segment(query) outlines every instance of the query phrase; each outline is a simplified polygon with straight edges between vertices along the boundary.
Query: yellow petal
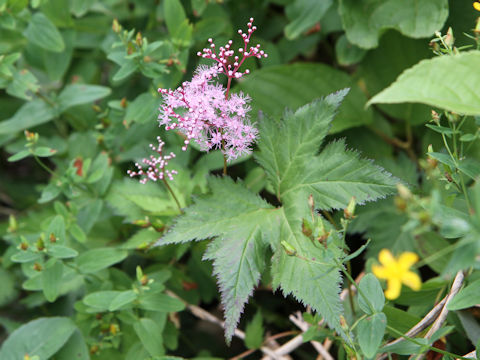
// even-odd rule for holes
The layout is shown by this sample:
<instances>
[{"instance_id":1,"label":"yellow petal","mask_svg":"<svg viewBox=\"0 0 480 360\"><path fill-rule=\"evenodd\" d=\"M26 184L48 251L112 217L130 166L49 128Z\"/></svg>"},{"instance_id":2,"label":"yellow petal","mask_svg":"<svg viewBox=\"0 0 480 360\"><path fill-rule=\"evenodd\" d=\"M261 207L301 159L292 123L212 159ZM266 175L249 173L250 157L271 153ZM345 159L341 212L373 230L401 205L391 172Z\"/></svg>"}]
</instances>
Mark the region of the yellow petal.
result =
<instances>
[{"instance_id":1,"label":"yellow petal","mask_svg":"<svg viewBox=\"0 0 480 360\"><path fill-rule=\"evenodd\" d=\"M387 249L382 249L379 254L378 258L380 263L386 266L395 262L395 260L391 252Z\"/></svg>"},{"instance_id":2,"label":"yellow petal","mask_svg":"<svg viewBox=\"0 0 480 360\"><path fill-rule=\"evenodd\" d=\"M377 278L382 279L387 279L388 277L388 272L385 267L378 265L372 265L372 267L371 269L373 273Z\"/></svg>"},{"instance_id":3,"label":"yellow petal","mask_svg":"<svg viewBox=\"0 0 480 360\"><path fill-rule=\"evenodd\" d=\"M405 273L404 273L402 277L402 282L409 287L415 291L416 291L420 290L421 286L421 279L416 273L409 271Z\"/></svg>"},{"instance_id":4,"label":"yellow petal","mask_svg":"<svg viewBox=\"0 0 480 360\"><path fill-rule=\"evenodd\" d=\"M405 252L401 254L398 261L399 266L403 268L404 269L409 269L412 265L418 261L418 255L412 252Z\"/></svg>"},{"instance_id":5,"label":"yellow petal","mask_svg":"<svg viewBox=\"0 0 480 360\"><path fill-rule=\"evenodd\" d=\"M480 11L480 4L479 2L475 2L474 4L473 2L473 7L478 11Z\"/></svg>"},{"instance_id":6,"label":"yellow petal","mask_svg":"<svg viewBox=\"0 0 480 360\"><path fill-rule=\"evenodd\" d=\"M400 294L401 288L401 284L400 280L394 278L390 278L387 282L387 289L385 292L385 297L390 300L392 300L398 298Z\"/></svg>"}]
</instances>

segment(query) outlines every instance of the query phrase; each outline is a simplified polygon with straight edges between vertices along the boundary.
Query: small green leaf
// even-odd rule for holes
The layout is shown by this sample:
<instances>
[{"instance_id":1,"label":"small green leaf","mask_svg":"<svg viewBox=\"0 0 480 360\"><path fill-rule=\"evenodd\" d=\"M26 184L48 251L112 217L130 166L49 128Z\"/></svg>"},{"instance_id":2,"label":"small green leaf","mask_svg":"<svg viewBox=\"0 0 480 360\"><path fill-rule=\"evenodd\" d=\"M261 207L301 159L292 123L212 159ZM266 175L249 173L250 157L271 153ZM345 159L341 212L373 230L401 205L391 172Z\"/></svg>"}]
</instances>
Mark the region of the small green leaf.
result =
<instances>
[{"instance_id":1,"label":"small green leaf","mask_svg":"<svg viewBox=\"0 0 480 360\"><path fill-rule=\"evenodd\" d=\"M118 250L114 248L98 248L96 249L89 250L81 254L76 258L76 262L79 269L82 273L93 273L106 268L125 259L129 253L123 250Z\"/></svg>"},{"instance_id":2,"label":"small green leaf","mask_svg":"<svg viewBox=\"0 0 480 360\"><path fill-rule=\"evenodd\" d=\"M121 66L119 70L117 71L113 77L113 81L120 81L126 78L132 74L138 69L138 65L136 61L133 60L135 59L127 59Z\"/></svg>"},{"instance_id":3,"label":"small green leaf","mask_svg":"<svg viewBox=\"0 0 480 360\"><path fill-rule=\"evenodd\" d=\"M28 27L24 32L25 37L34 44L46 50L54 52L61 52L65 49L65 45L62 37L58 30L52 22L41 12L36 12L32 17L28 23Z\"/></svg>"},{"instance_id":4,"label":"small green leaf","mask_svg":"<svg viewBox=\"0 0 480 360\"><path fill-rule=\"evenodd\" d=\"M132 290L122 291L112 291L102 291L94 292L89 294L83 299L83 303L88 306L95 308L96 311L116 311L130 304L137 299L137 293Z\"/></svg>"},{"instance_id":5,"label":"small green leaf","mask_svg":"<svg viewBox=\"0 0 480 360\"><path fill-rule=\"evenodd\" d=\"M345 35L342 35L335 44L335 51L337 59L340 65L345 66L350 66L355 64L361 61L364 57L366 53L366 50L360 48L353 44L349 43Z\"/></svg>"},{"instance_id":6,"label":"small green leaf","mask_svg":"<svg viewBox=\"0 0 480 360\"><path fill-rule=\"evenodd\" d=\"M469 115L480 115L480 95L470 89L475 89L480 80L480 74L477 70L480 66L480 51L469 51L453 56L441 56L422 61L402 73L393 84L376 95L369 101L367 105L379 103L399 103L410 102L421 103L462 114Z\"/></svg>"},{"instance_id":7,"label":"small green leaf","mask_svg":"<svg viewBox=\"0 0 480 360\"><path fill-rule=\"evenodd\" d=\"M12 262L23 263L31 262L40 259L41 255L41 254L26 250L28 251L20 251L16 253L11 256L11 260Z\"/></svg>"},{"instance_id":8,"label":"small green leaf","mask_svg":"<svg viewBox=\"0 0 480 360\"><path fill-rule=\"evenodd\" d=\"M476 280L464 288L460 290L460 292L447 304L447 309L452 311L455 310L459 310L468 308L478 304L480 296L480 280Z\"/></svg>"},{"instance_id":9,"label":"small green leaf","mask_svg":"<svg viewBox=\"0 0 480 360\"><path fill-rule=\"evenodd\" d=\"M377 313L360 320L357 326L357 335L359 344L366 358L373 358L377 352L380 345L383 339L387 323L387 319L384 313Z\"/></svg>"},{"instance_id":10,"label":"small green leaf","mask_svg":"<svg viewBox=\"0 0 480 360\"><path fill-rule=\"evenodd\" d=\"M290 21L289 23L285 28L285 35L287 39L292 40L300 36L304 32L316 24L333 4L333 0L316 1L318 0L296 0L285 8L285 12Z\"/></svg>"},{"instance_id":11,"label":"small green leaf","mask_svg":"<svg viewBox=\"0 0 480 360\"><path fill-rule=\"evenodd\" d=\"M157 118L157 114L150 109L154 108L158 105L159 99L153 96L149 93L143 93L136 97L135 100L128 104L125 116L125 121L129 124L133 122L142 123L146 123L151 122Z\"/></svg>"},{"instance_id":12,"label":"small green leaf","mask_svg":"<svg viewBox=\"0 0 480 360\"><path fill-rule=\"evenodd\" d=\"M62 112L73 106L84 104L92 103L97 100L108 96L111 92L110 88L104 86L96 85L73 84L71 85L67 85L60 94L58 98L59 106Z\"/></svg>"},{"instance_id":13,"label":"small green leaf","mask_svg":"<svg viewBox=\"0 0 480 360\"><path fill-rule=\"evenodd\" d=\"M53 119L57 114L56 110L48 104L42 100L36 99L26 103L10 118L1 122L0 123L0 134L9 134L28 129L31 129L36 126L47 122ZM35 117L31 115L35 113Z\"/></svg>"},{"instance_id":14,"label":"small green leaf","mask_svg":"<svg viewBox=\"0 0 480 360\"><path fill-rule=\"evenodd\" d=\"M57 151L48 147L38 147L33 150L33 154L39 157L49 157L55 155Z\"/></svg>"},{"instance_id":15,"label":"small green leaf","mask_svg":"<svg viewBox=\"0 0 480 360\"><path fill-rule=\"evenodd\" d=\"M385 303L385 299L383 291L379 281L373 274L370 273L363 277L359 284L359 288L358 299L359 306L365 313L370 315L376 312L381 312L383 308Z\"/></svg>"},{"instance_id":16,"label":"small green leaf","mask_svg":"<svg viewBox=\"0 0 480 360\"><path fill-rule=\"evenodd\" d=\"M76 257L79 253L77 251L69 247L61 245L55 245L57 244L53 245L52 245L47 248L47 252L49 255L58 259L64 259Z\"/></svg>"},{"instance_id":17,"label":"small green leaf","mask_svg":"<svg viewBox=\"0 0 480 360\"><path fill-rule=\"evenodd\" d=\"M5 341L0 351L0 358L3 360L16 360L23 359L26 353L32 358L38 356L41 360L48 359L58 351L67 341L76 329L74 322L68 318L62 317L52 317L48 318L40 318L23 325L12 333Z\"/></svg>"},{"instance_id":18,"label":"small green leaf","mask_svg":"<svg viewBox=\"0 0 480 360\"><path fill-rule=\"evenodd\" d=\"M23 159L33 154L31 152L29 149L25 149L9 157L8 160L10 162L15 162Z\"/></svg>"},{"instance_id":19,"label":"small green leaf","mask_svg":"<svg viewBox=\"0 0 480 360\"><path fill-rule=\"evenodd\" d=\"M262 345L264 338L264 330L261 313L258 311L250 322L247 324L245 332L245 338L244 342L248 349L258 349Z\"/></svg>"},{"instance_id":20,"label":"small green leaf","mask_svg":"<svg viewBox=\"0 0 480 360\"><path fill-rule=\"evenodd\" d=\"M165 0L163 4L164 16L167 27L169 32L172 36L177 33L182 23L187 20L185 12L181 3L179 0Z\"/></svg>"},{"instance_id":21,"label":"small green leaf","mask_svg":"<svg viewBox=\"0 0 480 360\"><path fill-rule=\"evenodd\" d=\"M139 307L145 310L155 311L162 312L177 312L182 310L186 307L183 302L179 300L169 296L165 294L153 293L147 293L139 297Z\"/></svg>"},{"instance_id":22,"label":"small green leaf","mask_svg":"<svg viewBox=\"0 0 480 360\"><path fill-rule=\"evenodd\" d=\"M164 355L162 332L159 326L152 319L148 318L141 318L134 324L134 328L135 332L144 346L147 350L150 355L154 357Z\"/></svg>"},{"instance_id":23,"label":"small green leaf","mask_svg":"<svg viewBox=\"0 0 480 360\"><path fill-rule=\"evenodd\" d=\"M77 329L72 335L64 346L60 350L55 356L55 360L90 360L89 351L85 339L80 331Z\"/></svg>"},{"instance_id":24,"label":"small green leaf","mask_svg":"<svg viewBox=\"0 0 480 360\"><path fill-rule=\"evenodd\" d=\"M42 279L42 284L43 292L47 301L51 302L55 301L59 294L61 281L63 273L64 264L59 261L55 261L49 264L43 269L41 273Z\"/></svg>"}]
</instances>

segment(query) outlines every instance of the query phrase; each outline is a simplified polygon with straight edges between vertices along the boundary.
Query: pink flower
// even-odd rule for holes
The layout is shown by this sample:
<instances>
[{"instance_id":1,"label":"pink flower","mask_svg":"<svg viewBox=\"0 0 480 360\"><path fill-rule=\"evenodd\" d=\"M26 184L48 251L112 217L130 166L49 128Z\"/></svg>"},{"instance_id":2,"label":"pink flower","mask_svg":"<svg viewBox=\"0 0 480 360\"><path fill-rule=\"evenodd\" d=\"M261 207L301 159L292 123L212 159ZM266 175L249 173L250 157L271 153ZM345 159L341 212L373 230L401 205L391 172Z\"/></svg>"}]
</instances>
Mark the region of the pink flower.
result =
<instances>
[{"instance_id":1,"label":"pink flower","mask_svg":"<svg viewBox=\"0 0 480 360\"><path fill-rule=\"evenodd\" d=\"M159 123L165 126L166 130L176 130L182 133L186 137L182 150L186 150L191 140L196 141L203 150L207 151L213 148L221 148L229 161L251 152L251 147L257 135L257 130L250 122L248 114L250 98L242 93L236 94L229 94L232 78L239 78L250 72L247 68L243 73L238 69L248 57L267 57L259 44L254 47L248 47L252 33L257 29L253 25L253 18L249 19L247 35L240 30L245 46L238 51L243 54L241 60L231 49L232 41L230 40L224 47L220 47L218 54L212 39L209 39L210 47L197 54L201 57L216 60L216 64L212 66L199 66L190 82L185 82L175 90L163 89L158 90L164 97L163 103L160 108ZM212 81L221 73L225 74L228 78L227 88ZM233 65L228 59L234 55Z\"/></svg>"},{"instance_id":2,"label":"pink flower","mask_svg":"<svg viewBox=\"0 0 480 360\"><path fill-rule=\"evenodd\" d=\"M127 172L131 177L138 176L144 176L140 181L140 183L145 184L149 180L153 181L162 180L166 177L170 180L173 180L173 175L178 173L174 170L166 170L165 168L170 160L176 156L172 151L169 155L163 155L162 150L165 144L160 137L157 137L158 145L156 148L153 144L150 144L150 148L158 154L160 155L156 157L151 154L149 158L145 158L141 161L148 167L144 170L140 164L134 163L138 170L137 172L129 170Z\"/></svg>"}]
</instances>

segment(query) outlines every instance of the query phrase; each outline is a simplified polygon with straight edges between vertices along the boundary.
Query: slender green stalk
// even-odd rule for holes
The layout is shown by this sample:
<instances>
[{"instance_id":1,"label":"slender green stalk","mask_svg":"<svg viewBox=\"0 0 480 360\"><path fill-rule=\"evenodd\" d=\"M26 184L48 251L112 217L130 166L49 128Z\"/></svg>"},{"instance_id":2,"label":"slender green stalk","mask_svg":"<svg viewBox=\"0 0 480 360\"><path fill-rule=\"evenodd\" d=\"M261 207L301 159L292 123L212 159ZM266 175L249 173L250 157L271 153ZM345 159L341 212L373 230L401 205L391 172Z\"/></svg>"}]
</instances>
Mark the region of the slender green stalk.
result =
<instances>
[{"instance_id":1,"label":"slender green stalk","mask_svg":"<svg viewBox=\"0 0 480 360\"><path fill-rule=\"evenodd\" d=\"M170 194L171 194L181 214L183 214L183 211L181 206L175 194L169 185L166 179L164 178L162 178L162 180Z\"/></svg>"},{"instance_id":2,"label":"slender green stalk","mask_svg":"<svg viewBox=\"0 0 480 360\"><path fill-rule=\"evenodd\" d=\"M56 176L55 172L48 167L39 157L33 154L33 156L36 161L42 168L53 176Z\"/></svg>"}]
</instances>

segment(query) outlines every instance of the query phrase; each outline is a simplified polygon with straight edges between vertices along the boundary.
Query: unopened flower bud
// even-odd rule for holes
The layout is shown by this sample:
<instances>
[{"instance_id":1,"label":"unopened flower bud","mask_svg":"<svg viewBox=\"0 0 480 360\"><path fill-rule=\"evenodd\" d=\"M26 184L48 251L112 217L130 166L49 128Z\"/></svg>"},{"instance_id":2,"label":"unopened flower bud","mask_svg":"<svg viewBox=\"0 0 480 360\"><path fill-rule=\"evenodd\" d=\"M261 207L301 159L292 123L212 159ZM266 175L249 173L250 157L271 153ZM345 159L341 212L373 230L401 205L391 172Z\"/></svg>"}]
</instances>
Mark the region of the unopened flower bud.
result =
<instances>
[{"instance_id":1,"label":"unopened flower bud","mask_svg":"<svg viewBox=\"0 0 480 360\"><path fill-rule=\"evenodd\" d=\"M54 233L50 233L49 240L51 243L55 243L57 240L57 239Z\"/></svg>"},{"instance_id":2,"label":"unopened flower bud","mask_svg":"<svg viewBox=\"0 0 480 360\"><path fill-rule=\"evenodd\" d=\"M432 110L431 112L432 116L432 120L438 125L439 124L440 116L435 110Z\"/></svg>"},{"instance_id":3,"label":"unopened flower bud","mask_svg":"<svg viewBox=\"0 0 480 360\"><path fill-rule=\"evenodd\" d=\"M120 102L120 106L123 108L126 108L127 106L127 101L125 97L123 97Z\"/></svg>"},{"instance_id":4,"label":"unopened flower bud","mask_svg":"<svg viewBox=\"0 0 480 360\"><path fill-rule=\"evenodd\" d=\"M9 217L9 224L7 230L10 233L16 232L18 228L18 224L15 216L11 214Z\"/></svg>"},{"instance_id":5,"label":"unopened flower bud","mask_svg":"<svg viewBox=\"0 0 480 360\"><path fill-rule=\"evenodd\" d=\"M411 191L404 185L400 183L398 184L397 185L397 190L399 194L399 195L402 199L407 200L411 199L412 195Z\"/></svg>"},{"instance_id":6,"label":"unopened flower bud","mask_svg":"<svg viewBox=\"0 0 480 360\"><path fill-rule=\"evenodd\" d=\"M116 335L119 331L120 330L118 325L116 324L110 324L109 331L112 335Z\"/></svg>"},{"instance_id":7,"label":"unopened flower bud","mask_svg":"<svg viewBox=\"0 0 480 360\"><path fill-rule=\"evenodd\" d=\"M119 33L120 32L122 28L117 19L114 19L112 25L112 29L115 33Z\"/></svg>"},{"instance_id":8,"label":"unopened flower bud","mask_svg":"<svg viewBox=\"0 0 480 360\"><path fill-rule=\"evenodd\" d=\"M281 243L285 251L288 256L295 256L297 252L295 248L287 242L284 240L282 240Z\"/></svg>"},{"instance_id":9,"label":"unopened flower bud","mask_svg":"<svg viewBox=\"0 0 480 360\"><path fill-rule=\"evenodd\" d=\"M42 271L43 267L39 263L35 262L33 268L34 270L39 272Z\"/></svg>"},{"instance_id":10,"label":"unopened flower bud","mask_svg":"<svg viewBox=\"0 0 480 360\"><path fill-rule=\"evenodd\" d=\"M135 40L136 43L140 48L143 44L143 40L142 36L140 32L139 31L136 35L136 39Z\"/></svg>"},{"instance_id":11,"label":"unopened flower bud","mask_svg":"<svg viewBox=\"0 0 480 360\"><path fill-rule=\"evenodd\" d=\"M303 219L302 226L302 233L306 236L310 238L311 238L312 234L313 233L312 228L310 224L307 220Z\"/></svg>"},{"instance_id":12,"label":"unopened flower bud","mask_svg":"<svg viewBox=\"0 0 480 360\"><path fill-rule=\"evenodd\" d=\"M433 148L432 144L429 144L427 149L427 153L433 153L434 151L433 152Z\"/></svg>"},{"instance_id":13,"label":"unopened flower bud","mask_svg":"<svg viewBox=\"0 0 480 360\"><path fill-rule=\"evenodd\" d=\"M444 40L445 44L449 47L452 47L454 43L455 39L453 35L453 31L451 27L449 27L446 35Z\"/></svg>"},{"instance_id":14,"label":"unopened flower bud","mask_svg":"<svg viewBox=\"0 0 480 360\"><path fill-rule=\"evenodd\" d=\"M352 219L355 217L354 215L356 204L355 197L352 197L347 207L347 208L344 209L344 217L347 219Z\"/></svg>"},{"instance_id":15,"label":"unopened flower bud","mask_svg":"<svg viewBox=\"0 0 480 360\"><path fill-rule=\"evenodd\" d=\"M27 242L26 241L22 241L20 245L20 249L24 251L26 251L27 250L29 246Z\"/></svg>"},{"instance_id":16,"label":"unopened flower bud","mask_svg":"<svg viewBox=\"0 0 480 360\"><path fill-rule=\"evenodd\" d=\"M37 251L42 251L46 248L45 247L44 241L42 237L39 237L37 241L36 242L36 248L39 250Z\"/></svg>"}]
</instances>

